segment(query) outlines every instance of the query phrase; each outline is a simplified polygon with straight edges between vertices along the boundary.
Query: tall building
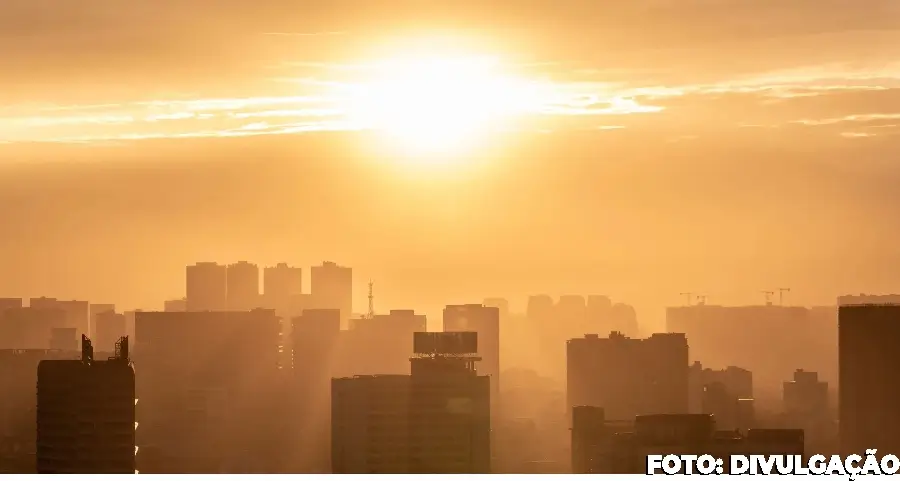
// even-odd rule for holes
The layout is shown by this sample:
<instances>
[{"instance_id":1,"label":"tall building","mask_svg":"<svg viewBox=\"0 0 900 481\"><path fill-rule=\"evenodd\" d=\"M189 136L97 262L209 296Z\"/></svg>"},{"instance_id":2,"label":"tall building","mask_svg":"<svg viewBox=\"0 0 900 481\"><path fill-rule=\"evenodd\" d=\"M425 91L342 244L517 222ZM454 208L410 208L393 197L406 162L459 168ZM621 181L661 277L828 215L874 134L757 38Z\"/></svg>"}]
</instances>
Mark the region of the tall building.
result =
<instances>
[{"instance_id":1,"label":"tall building","mask_svg":"<svg viewBox=\"0 0 900 481\"><path fill-rule=\"evenodd\" d=\"M77 350L79 345L77 331L75 328L69 327L65 327L61 328L54 328L51 330L50 343L50 348L55 350L68 351Z\"/></svg>"},{"instance_id":2,"label":"tall building","mask_svg":"<svg viewBox=\"0 0 900 481\"><path fill-rule=\"evenodd\" d=\"M94 360L90 340L82 336L82 356L80 360L42 360L38 366L37 399L37 472L41 474L134 474L136 449L135 438L135 375L129 360L127 337L120 340L114 357L108 360Z\"/></svg>"},{"instance_id":3,"label":"tall building","mask_svg":"<svg viewBox=\"0 0 900 481\"><path fill-rule=\"evenodd\" d=\"M259 291L259 269L257 265L244 261L239 262L227 266L227 277L226 281L227 287L227 309L233 311L248 311L256 308L261 307Z\"/></svg>"},{"instance_id":4,"label":"tall building","mask_svg":"<svg viewBox=\"0 0 900 481\"><path fill-rule=\"evenodd\" d=\"M328 473L330 469L330 438L331 380L335 375L340 359L339 344L341 337L339 309L310 309L292 320L292 395L293 399L290 418L297 423L292 430L296 435L293 451L296 464L291 472L314 473Z\"/></svg>"},{"instance_id":5,"label":"tall building","mask_svg":"<svg viewBox=\"0 0 900 481\"><path fill-rule=\"evenodd\" d=\"M817 373L798 369L794 374L793 380L784 382L783 393L785 423L791 427L803 429L806 436L807 451L814 452L836 452L837 425L829 407L829 387L827 382L819 381Z\"/></svg>"},{"instance_id":6,"label":"tall building","mask_svg":"<svg viewBox=\"0 0 900 481\"><path fill-rule=\"evenodd\" d=\"M499 394L500 376L500 331L499 310L495 307L488 307L478 304L469 304L465 305L447 305L443 311L443 332L476 332L478 336L478 354L481 359L478 368L479 374L490 376L491 382L491 394L495 400Z\"/></svg>"},{"instance_id":7,"label":"tall building","mask_svg":"<svg viewBox=\"0 0 900 481\"><path fill-rule=\"evenodd\" d=\"M332 473L435 474L489 473L491 464L490 425L490 380L485 376L479 376L475 370L477 334L472 332L414 334L415 352L411 361L410 375L359 376L332 380Z\"/></svg>"},{"instance_id":8,"label":"tall building","mask_svg":"<svg viewBox=\"0 0 900 481\"><path fill-rule=\"evenodd\" d=\"M135 317L136 342L134 358L139 370L137 385L141 423L137 433L139 446L138 469L143 473L262 473L279 472L281 459L276 458L286 451L275 446L285 443L280 435L285 428L283 409L286 405L288 382L279 366L280 322L273 310L190 312L136 312Z\"/></svg>"},{"instance_id":9,"label":"tall building","mask_svg":"<svg viewBox=\"0 0 900 481\"><path fill-rule=\"evenodd\" d=\"M298 267L292 267L285 263L280 263L275 266L264 268L264 274L263 285L265 301L265 306L269 308L273 308L280 313L287 308L289 301L292 296L302 294L302 269Z\"/></svg>"},{"instance_id":10,"label":"tall building","mask_svg":"<svg viewBox=\"0 0 900 481\"><path fill-rule=\"evenodd\" d=\"M510 316L510 309L508 300L504 298L486 298L483 302L484 306L497 308L499 312L501 323Z\"/></svg>"},{"instance_id":11,"label":"tall building","mask_svg":"<svg viewBox=\"0 0 900 481\"><path fill-rule=\"evenodd\" d=\"M22 307L18 308L10 308L0 312L0 349L49 349L53 329L66 327L68 323L66 312L59 308L46 309L31 307Z\"/></svg>"},{"instance_id":12,"label":"tall building","mask_svg":"<svg viewBox=\"0 0 900 481\"><path fill-rule=\"evenodd\" d=\"M201 262L194 265L186 267L186 310L191 312L210 311L227 311L227 270L226 266L211 262Z\"/></svg>"},{"instance_id":13,"label":"tall building","mask_svg":"<svg viewBox=\"0 0 900 481\"><path fill-rule=\"evenodd\" d=\"M900 341L900 304L862 304L858 305L840 305L839 310L839 422L841 451L847 454L863 452L867 449L876 449L880 452L891 453L900 452L900 413L897 409L897 400L900 395L900 387L890 381L900 365L900 350L896 349Z\"/></svg>"},{"instance_id":14,"label":"tall building","mask_svg":"<svg viewBox=\"0 0 900 481\"><path fill-rule=\"evenodd\" d=\"M311 293L317 308L340 309L342 326L346 326L352 314L352 269L348 267L342 267L333 262L325 262L320 266L312 266L311 271Z\"/></svg>"},{"instance_id":15,"label":"tall building","mask_svg":"<svg viewBox=\"0 0 900 481\"><path fill-rule=\"evenodd\" d=\"M603 408L607 418L614 420L630 420L637 415L652 414L676 414L689 413L689 373L687 340L683 334L655 334L645 339L632 339L614 331L607 339L594 334L567 341L567 406L595 406Z\"/></svg>"}]
</instances>

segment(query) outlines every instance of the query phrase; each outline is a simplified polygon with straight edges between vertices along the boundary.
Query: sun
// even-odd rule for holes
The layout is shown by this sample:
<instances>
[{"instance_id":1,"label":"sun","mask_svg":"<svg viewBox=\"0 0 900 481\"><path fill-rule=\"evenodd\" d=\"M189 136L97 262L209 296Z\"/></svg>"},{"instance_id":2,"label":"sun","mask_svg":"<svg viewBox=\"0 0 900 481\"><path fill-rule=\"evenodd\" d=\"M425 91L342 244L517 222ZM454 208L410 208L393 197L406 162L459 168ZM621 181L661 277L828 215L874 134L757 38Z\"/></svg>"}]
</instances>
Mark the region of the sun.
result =
<instances>
[{"instance_id":1,"label":"sun","mask_svg":"<svg viewBox=\"0 0 900 481\"><path fill-rule=\"evenodd\" d=\"M440 162L474 148L491 132L504 126L522 107L520 83L502 73L495 58L470 56L466 57L416 57L398 58L374 64L363 82L355 90L349 105L351 117L364 127L381 132L386 140L421 162Z\"/></svg>"}]
</instances>

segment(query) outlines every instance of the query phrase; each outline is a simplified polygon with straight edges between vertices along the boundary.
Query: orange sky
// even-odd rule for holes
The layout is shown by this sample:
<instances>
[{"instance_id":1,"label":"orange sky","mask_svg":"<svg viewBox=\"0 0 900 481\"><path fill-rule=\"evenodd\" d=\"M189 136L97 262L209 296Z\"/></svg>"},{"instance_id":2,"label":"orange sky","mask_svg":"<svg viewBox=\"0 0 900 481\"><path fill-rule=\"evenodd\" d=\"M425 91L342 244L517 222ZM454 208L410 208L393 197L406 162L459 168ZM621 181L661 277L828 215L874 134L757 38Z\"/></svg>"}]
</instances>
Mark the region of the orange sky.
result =
<instances>
[{"instance_id":1,"label":"orange sky","mask_svg":"<svg viewBox=\"0 0 900 481\"><path fill-rule=\"evenodd\" d=\"M650 309L679 301L678 292L697 289L728 302L755 302L761 290L790 284L798 302L824 302L840 292L896 290L898 194L897 138L900 122L900 6L893 0L644 0L598 3L335 1L318 5L288 1L85 1L76 6L41 0L9 0L0 7L0 150L1 292L5 295L56 295L148 307L181 293L182 265L198 260L316 263L326 258L357 267L361 306L365 279L375 278L384 307L423 307L502 294L519 300L529 293L604 292ZM356 128L346 114L345 87L366 85L373 62L414 49L428 53L433 37L442 40L432 48L500 59L505 74L547 92L505 132L494 135L460 169L411 169L396 161L397 153L377 148L377 135Z\"/></svg>"}]
</instances>

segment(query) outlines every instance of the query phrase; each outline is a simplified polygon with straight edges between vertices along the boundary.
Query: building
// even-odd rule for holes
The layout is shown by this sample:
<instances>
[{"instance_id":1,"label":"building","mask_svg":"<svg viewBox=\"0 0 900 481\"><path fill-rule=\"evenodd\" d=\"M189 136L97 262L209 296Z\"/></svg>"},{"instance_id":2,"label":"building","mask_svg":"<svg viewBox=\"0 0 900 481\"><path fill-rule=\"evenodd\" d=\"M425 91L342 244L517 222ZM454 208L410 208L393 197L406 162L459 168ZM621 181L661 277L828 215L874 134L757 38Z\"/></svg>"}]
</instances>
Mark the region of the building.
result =
<instances>
[{"instance_id":1,"label":"building","mask_svg":"<svg viewBox=\"0 0 900 481\"><path fill-rule=\"evenodd\" d=\"M335 376L341 359L340 344L341 339L340 320L340 309L308 309L302 315L294 318L291 338L292 366L292 393L293 399L290 417L296 424L292 430L296 435L293 451L296 463L293 472L312 473L328 473L331 467L330 458L331 379Z\"/></svg>"},{"instance_id":2,"label":"building","mask_svg":"<svg viewBox=\"0 0 900 481\"><path fill-rule=\"evenodd\" d=\"M342 327L347 326L352 313L352 269L348 267L342 267L333 262L323 262L322 266L312 266L311 271L311 293L317 308L331 308L341 310Z\"/></svg>"},{"instance_id":3,"label":"building","mask_svg":"<svg viewBox=\"0 0 900 481\"><path fill-rule=\"evenodd\" d=\"M261 307L259 288L260 281L259 276L259 269L257 265L245 261L241 261L227 266L227 309L233 311L248 311L256 308Z\"/></svg>"},{"instance_id":4,"label":"building","mask_svg":"<svg viewBox=\"0 0 900 481\"><path fill-rule=\"evenodd\" d=\"M880 452L900 452L900 412L896 407L900 388L890 380L900 364L900 351L896 348L900 340L900 304L873 304L851 305L844 304L839 307L839 420L841 451L846 454L863 452L867 449L876 449Z\"/></svg>"},{"instance_id":5,"label":"building","mask_svg":"<svg viewBox=\"0 0 900 481\"><path fill-rule=\"evenodd\" d=\"M0 349L33 349L44 350L49 349L53 329L66 327L68 323L66 312L58 308L47 309L31 307L11 307L0 312Z\"/></svg>"},{"instance_id":6,"label":"building","mask_svg":"<svg viewBox=\"0 0 900 481\"><path fill-rule=\"evenodd\" d=\"M704 368L700 362L695 361L690 367L690 401L689 412L696 414L710 414L714 415L719 429L749 429L756 426L748 423L752 418L747 411L753 404L747 402L753 399L753 375L750 371L734 366L719 370Z\"/></svg>"},{"instance_id":7,"label":"building","mask_svg":"<svg viewBox=\"0 0 900 481\"><path fill-rule=\"evenodd\" d=\"M413 337L415 332L423 332L427 330L427 320L425 315L416 314L414 310L392 310L387 314L382 314L350 320L350 330L346 331L348 367L344 370L356 375L397 374L410 374L409 356L413 351Z\"/></svg>"},{"instance_id":8,"label":"building","mask_svg":"<svg viewBox=\"0 0 900 481\"><path fill-rule=\"evenodd\" d=\"M279 365L280 321L272 310L257 309L252 311L164 312L136 312L135 319L137 339L134 356L139 372L137 383L141 424L137 434L140 447L137 469L144 473L262 473L281 472L284 450L274 448L286 442L280 435L289 427L284 422L289 382Z\"/></svg>"},{"instance_id":9,"label":"building","mask_svg":"<svg viewBox=\"0 0 900 481\"><path fill-rule=\"evenodd\" d=\"M80 359L80 351L59 351L39 349L0 349L0 394L0 432L0 474L32 474L37 472L36 455L36 408L35 387L37 383L38 366L41 361L55 359Z\"/></svg>"},{"instance_id":10,"label":"building","mask_svg":"<svg viewBox=\"0 0 900 481\"><path fill-rule=\"evenodd\" d=\"M486 298L483 302L484 306L497 308L499 312L500 319L502 324L505 320L509 318L510 313L510 309L508 300L504 298Z\"/></svg>"},{"instance_id":11,"label":"building","mask_svg":"<svg viewBox=\"0 0 900 481\"><path fill-rule=\"evenodd\" d=\"M77 350L79 345L76 329L71 327L65 327L63 328L54 328L51 330L50 343L50 348L54 350L69 351Z\"/></svg>"},{"instance_id":12,"label":"building","mask_svg":"<svg viewBox=\"0 0 900 481\"><path fill-rule=\"evenodd\" d=\"M732 431L717 431L714 416L703 414L669 414L637 416L631 429L623 425L611 425L603 417L602 412L591 412L590 408L583 407L573 410L573 415L581 415L573 420L573 472L577 474L646 474L648 454L689 454L700 455L709 454L726 460L731 455L804 455L804 431L793 429L752 429L744 433Z\"/></svg>"},{"instance_id":13,"label":"building","mask_svg":"<svg viewBox=\"0 0 900 481\"><path fill-rule=\"evenodd\" d=\"M201 262L194 265L186 267L186 310L191 312L212 311L227 311L227 270L226 266L211 262Z\"/></svg>"},{"instance_id":14,"label":"building","mask_svg":"<svg viewBox=\"0 0 900 481\"><path fill-rule=\"evenodd\" d=\"M678 414L687 413L689 408L689 373L687 340L683 334L655 334L645 339L632 339L614 331L608 338L601 338L595 334L567 341L567 406L595 406L602 407L607 418L615 420L628 420L643 414Z\"/></svg>"},{"instance_id":15,"label":"building","mask_svg":"<svg viewBox=\"0 0 900 481\"><path fill-rule=\"evenodd\" d=\"M0 315L2 315L2 311L4 311L8 309L21 308L23 307L23 299L19 298L0 298Z\"/></svg>"},{"instance_id":16,"label":"building","mask_svg":"<svg viewBox=\"0 0 900 481\"><path fill-rule=\"evenodd\" d=\"M93 349L89 340L82 335L82 357L78 360L43 360L38 364L37 398L37 473L42 474L134 474L136 449L135 438L136 421L135 374L130 363L127 337L120 340L114 357L107 360L93 359Z\"/></svg>"},{"instance_id":17,"label":"building","mask_svg":"<svg viewBox=\"0 0 900 481\"><path fill-rule=\"evenodd\" d=\"M117 313L113 310L101 312L95 316L93 326L95 346L97 350L110 352L114 351L114 346L118 339L128 336L127 325L125 315Z\"/></svg>"},{"instance_id":18,"label":"building","mask_svg":"<svg viewBox=\"0 0 900 481\"><path fill-rule=\"evenodd\" d=\"M837 427L829 405L829 394L828 383L819 380L817 373L798 369L794 374L793 380L784 382L783 393L785 424L791 427L803 429L806 435L807 451L812 452L837 452L835 443L837 432Z\"/></svg>"},{"instance_id":19,"label":"building","mask_svg":"<svg viewBox=\"0 0 900 481\"><path fill-rule=\"evenodd\" d=\"M821 373L825 379L836 379L837 355L837 324L833 308L825 309L775 305L739 306L719 306L702 303L693 305L666 308L667 332L684 333L691 342L691 361L701 361L704 365L723 366L739 366L753 372L755 397L776 406L780 403L782 381L791 377L795 366L807 366Z\"/></svg>"},{"instance_id":20,"label":"building","mask_svg":"<svg viewBox=\"0 0 900 481\"><path fill-rule=\"evenodd\" d=\"M187 298L182 298L180 299L176 299L168 300L164 301L164 312L183 312L187 311Z\"/></svg>"},{"instance_id":21,"label":"building","mask_svg":"<svg viewBox=\"0 0 900 481\"><path fill-rule=\"evenodd\" d=\"M89 315L90 333L86 335L94 340L96 324L96 319L98 315L107 312L115 312L115 304L97 304L91 303L89 306ZM97 347L96 343L94 347ZM107 350L112 350L111 348Z\"/></svg>"},{"instance_id":22,"label":"building","mask_svg":"<svg viewBox=\"0 0 900 481\"><path fill-rule=\"evenodd\" d=\"M478 336L478 354L480 361L478 368L479 375L488 375L491 380L491 389L492 399L496 399L499 395L500 377L500 320L498 308L475 304L449 305L443 309L443 332L476 332Z\"/></svg>"},{"instance_id":23,"label":"building","mask_svg":"<svg viewBox=\"0 0 900 481\"><path fill-rule=\"evenodd\" d=\"M421 332L414 335L414 352L409 375L360 376L332 380L332 472L340 474L439 474L490 473L491 460L490 379L475 372L477 334L472 332L436 333Z\"/></svg>"},{"instance_id":24,"label":"building","mask_svg":"<svg viewBox=\"0 0 900 481\"><path fill-rule=\"evenodd\" d=\"M265 307L275 309L281 316L287 310L290 298L296 295L302 294L302 269L298 267L292 267L285 263L280 263L272 267L264 267L263 284L265 303Z\"/></svg>"},{"instance_id":25,"label":"building","mask_svg":"<svg viewBox=\"0 0 900 481\"><path fill-rule=\"evenodd\" d=\"M68 300L70 301L59 300L55 298L39 297L41 298L30 298L29 307L41 310L54 310L59 309L65 313L65 325L56 327L71 327L76 328L77 336L88 335L90 330L89 301Z\"/></svg>"}]
</instances>

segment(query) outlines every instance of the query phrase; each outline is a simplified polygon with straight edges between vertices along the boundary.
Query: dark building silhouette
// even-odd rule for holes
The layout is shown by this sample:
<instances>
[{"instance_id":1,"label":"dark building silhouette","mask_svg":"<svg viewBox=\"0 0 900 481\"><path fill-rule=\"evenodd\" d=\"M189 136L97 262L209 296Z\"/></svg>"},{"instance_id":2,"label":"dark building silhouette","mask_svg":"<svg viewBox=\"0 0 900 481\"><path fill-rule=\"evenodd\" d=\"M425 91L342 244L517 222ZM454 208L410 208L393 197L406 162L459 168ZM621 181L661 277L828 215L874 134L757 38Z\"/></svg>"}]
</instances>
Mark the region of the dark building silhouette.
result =
<instances>
[{"instance_id":1,"label":"dark building silhouette","mask_svg":"<svg viewBox=\"0 0 900 481\"><path fill-rule=\"evenodd\" d=\"M293 400L289 418L294 421L294 468L297 472L312 473L326 473L330 471L331 401L331 381L340 360L340 309L308 309L302 315L293 319L292 352L292 392Z\"/></svg>"},{"instance_id":2,"label":"dark building silhouette","mask_svg":"<svg viewBox=\"0 0 900 481\"><path fill-rule=\"evenodd\" d=\"M21 308L23 307L23 299L19 298L0 298L0 315L2 315L2 311L4 311L8 309Z\"/></svg>"},{"instance_id":3,"label":"dark building silhouette","mask_svg":"<svg viewBox=\"0 0 900 481\"><path fill-rule=\"evenodd\" d=\"M841 449L845 454L862 453L867 449L875 449L884 453L900 453L900 410L896 409L900 389L892 380L900 363L900 351L897 347L900 342L900 304L865 304L860 305L840 305L839 310L839 348L840 370L839 395L839 421Z\"/></svg>"},{"instance_id":4,"label":"dark building silhouette","mask_svg":"<svg viewBox=\"0 0 900 481\"><path fill-rule=\"evenodd\" d=\"M234 264L228 265L226 269L227 299L227 309L233 311L248 311L262 306L261 305L259 291L259 269L257 265L245 261L241 261Z\"/></svg>"},{"instance_id":5,"label":"dark building silhouette","mask_svg":"<svg viewBox=\"0 0 900 481\"><path fill-rule=\"evenodd\" d=\"M805 430L807 451L811 452L834 453L836 448L834 444L837 428L829 407L829 400L828 383L819 380L817 373L798 369L794 374L792 381L783 382L783 395L785 422L788 426Z\"/></svg>"},{"instance_id":6,"label":"dark building silhouette","mask_svg":"<svg viewBox=\"0 0 900 481\"><path fill-rule=\"evenodd\" d=\"M668 453L703 455L708 454L727 460L728 456L738 454L781 455L804 455L804 434L802 430L790 429L753 429L743 433L732 431L717 431L714 416L703 414L666 414L639 416L634 419L633 428L629 430L619 425L611 425L603 417L603 413L586 407L580 407L573 410L573 447L578 446L577 450L573 449L573 471L577 474L646 474L647 456ZM728 467L727 461L724 467L727 473Z\"/></svg>"},{"instance_id":7,"label":"dark building silhouette","mask_svg":"<svg viewBox=\"0 0 900 481\"><path fill-rule=\"evenodd\" d=\"M489 307L478 304L470 304L466 305L447 305L443 311L443 332L478 332L478 354L481 359L478 368L479 374L489 376L491 380L491 394L495 400L499 394L500 378L500 323L499 310L494 307Z\"/></svg>"},{"instance_id":8,"label":"dark building silhouette","mask_svg":"<svg viewBox=\"0 0 900 481\"><path fill-rule=\"evenodd\" d=\"M642 414L679 414L688 412L689 388L688 344L684 334L654 334L646 339L632 339L614 331L607 339L594 334L568 341L567 406L597 406L603 408L607 418L615 420L628 420Z\"/></svg>"},{"instance_id":9,"label":"dark building silhouette","mask_svg":"<svg viewBox=\"0 0 900 481\"><path fill-rule=\"evenodd\" d=\"M332 464L334 473L434 474L455 473L489 473L491 464L490 379L476 373L477 334L472 332L415 333L415 353L411 361L411 375L359 376L332 380Z\"/></svg>"},{"instance_id":10,"label":"dark building silhouette","mask_svg":"<svg viewBox=\"0 0 900 481\"><path fill-rule=\"evenodd\" d=\"M36 453L36 401L35 388L37 384L38 366L42 360L63 359L77 360L81 357L79 351L61 351L38 349L8 349L0 351L0 406L0 473L9 474L31 474L37 472Z\"/></svg>"},{"instance_id":11,"label":"dark building silhouette","mask_svg":"<svg viewBox=\"0 0 900 481\"><path fill-rule=\"evenodd\" d=\"M290 384L285 375L288 371L279 368L280 321L272 310L257 309L252 311L188 312L139 312L135 314L137 339L134 356L139 373L137 380L138 406L141 422L137 433L139 446L138 469L143 473L263 473L280 471L284 450L278 447L286 442L282 435L289 427L283 422Z\"/></svg>"},{"instance_id":12,"label":"dark building silhouette","mask_svg":"<svg viewBox=\"0 0 900 481\"><path fill-rule=\"evenodd\" d=\"M341 317L342 327L347 326L352 313L352 269L348 267L342 267L333 262L324 262L319 266L312 266L311 271L311 293L316 305L307 307L337 309L341 310Z\"/></svg>"},{"instance_id":13,"label":"dark building silhouette","mask_svg":"<svg viewBox=\"0 0 900 481\"><path fill-rule=\"evenodd\" d=\"M748 429L753 428L753 374L748 370L733 366L718 370L703 368L701 363L695 361L690 367L690 413L714 415L719 429Z\"/></svg>"},{"instance_id":14,"label":"dark building silhouette","mask_svg":"<svg viewBox=\"0 0 900 481\"><path fill-rule=\"evenodd\" d=\"M115 356L107 360L94 359L93 349L89 340L82 335L82 357L78 360L42 360L38 366L37 395L37 472L41 474L134 474L136 447L135 440L135 374L129 361L128 340L123 338L117 343Z\"/></svg>"},{"instance_id":15,"label":"dark building silhouette","mask_svg":"<svg viewBox=\"0 0 900 481\"><path fill-rule=\"evenodd\" d=\"M227 267L213 262L201 262L194 265L186 267L186 310L190 312L213 311L227 311Z\"/></svg>"}]
</instances>

